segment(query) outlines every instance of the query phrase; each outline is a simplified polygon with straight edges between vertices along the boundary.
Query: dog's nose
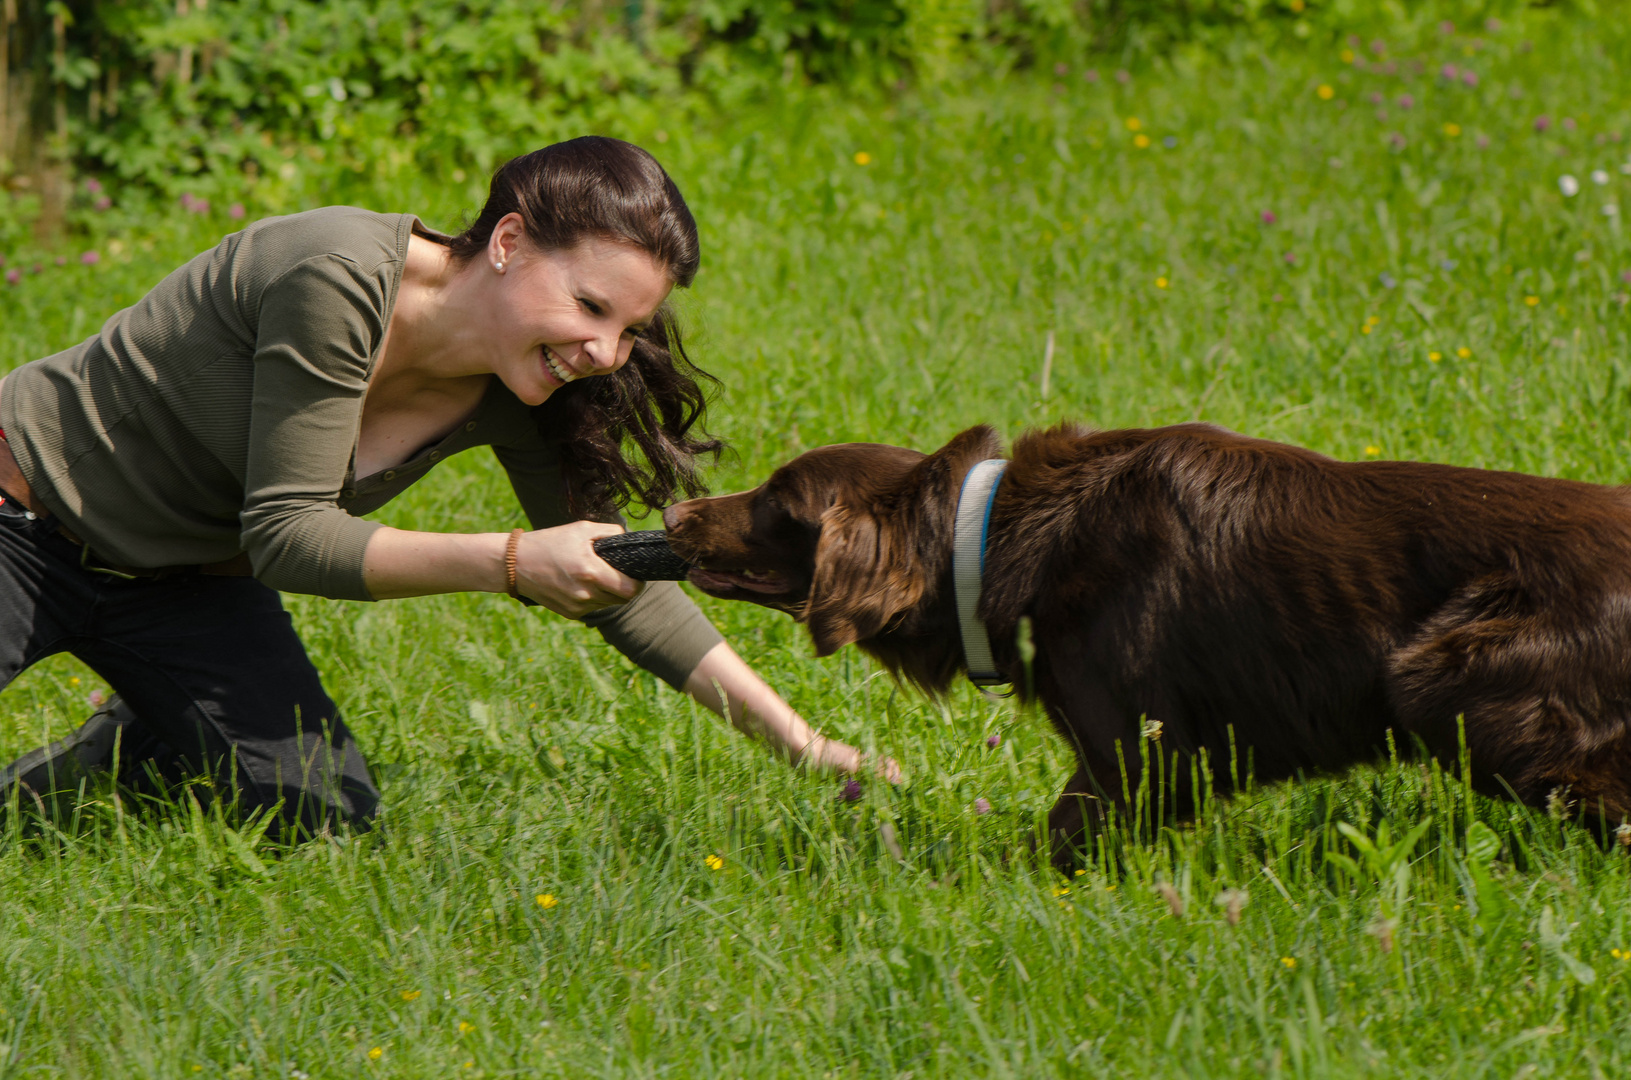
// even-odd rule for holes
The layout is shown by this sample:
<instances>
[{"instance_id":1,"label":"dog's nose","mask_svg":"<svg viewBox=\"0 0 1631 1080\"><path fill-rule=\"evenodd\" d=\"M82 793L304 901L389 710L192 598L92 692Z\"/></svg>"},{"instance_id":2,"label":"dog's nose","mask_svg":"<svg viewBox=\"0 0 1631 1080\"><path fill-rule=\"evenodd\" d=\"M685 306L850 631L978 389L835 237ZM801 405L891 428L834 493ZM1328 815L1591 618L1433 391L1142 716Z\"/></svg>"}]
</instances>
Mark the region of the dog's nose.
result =
<instances>
[{"instance_id":1,"label":"dog's nose","mask_svg":"<svg viewBox=\"0 0 1631 1080\"><path fill-rule=\"evenodd\" d=\"M689 515L688 508L690 503L682 503L669 506L663 510L662 517L665 530L671 532L676 532L682 529Z\"/></svg>"}]
</instances>

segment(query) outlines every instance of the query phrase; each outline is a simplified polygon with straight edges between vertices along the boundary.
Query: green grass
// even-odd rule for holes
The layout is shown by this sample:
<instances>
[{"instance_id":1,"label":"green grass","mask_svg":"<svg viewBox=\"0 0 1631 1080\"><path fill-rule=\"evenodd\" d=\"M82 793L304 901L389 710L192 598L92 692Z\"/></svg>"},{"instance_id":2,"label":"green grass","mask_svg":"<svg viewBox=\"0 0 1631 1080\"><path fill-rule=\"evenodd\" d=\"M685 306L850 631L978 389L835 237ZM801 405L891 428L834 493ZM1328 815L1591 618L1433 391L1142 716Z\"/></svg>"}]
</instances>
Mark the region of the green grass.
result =
<instances>
[{"instance_id":1,"label":"green grass","mask_svg":"<svg viewBox=\"0 0 1631 1080\"><path fill-rule=\"evenodd\" d=\"M1067 883L1024 855L1070 764L1044 722L961 690L943 707L899 691L853 652L817 663L793 623L761 609L704 602L731 639L805 714L834 734L901 759L909 779L841 804L835 780L789 770L574 626L485 595L367 605L290 597L297 622L382 780L387 804L377 833L249 856L219 820L134 809L97 791L57 831L0 840L0 1077L861 1076L1615 1077L1631 1070L1631 879L1625 854L1575 824L1464 794L1455 771L1406 763L1251 792L1173 828L1151 811L1111 833L1089 870ZM855 438L932 448L968 423L991 422L1007 434L1066 417L1105 427L1204 419L1352 459L1378 453L1619 483L1631 476L1630 251L1610 201L1631 213L1630 39L1608 6L1598 22L1538 11L1467 57L1468 36L1394 41L1392 56L1429 72L1410 78L1356 70L1329 43L1300 52L1185 52L1121 85L1109 77L988 76L871 105L800 91L667 136L629 124L671 166L703 224L707 267L684 306L701 360L727 384L713 420L738 451L715 474L720 491L752 483L802 448ZM230 223L179 216L87 240L108 256L96 267L51 267L0 294L0 369L69 345ZM506 529L519 515L493 461L473 454L450 463L380 516L398 526ZM62 658L24 675L0 700L0 751L10 754L79 721L95 676ZM475 197L424 178L352 179L310 191L251 191L253 213L342 198L454 224ZM1394 864L1344 868L1325 854L1360 856L1337 826L1427 828L1401 892ZM1465 835L1475 817L1501 841L1481 895ZM1476 89L1432 77L1444 62L1475 68ZM1050 332L1055 352L1047 395L1040 374Z\"/></svg>"}]
</instances>

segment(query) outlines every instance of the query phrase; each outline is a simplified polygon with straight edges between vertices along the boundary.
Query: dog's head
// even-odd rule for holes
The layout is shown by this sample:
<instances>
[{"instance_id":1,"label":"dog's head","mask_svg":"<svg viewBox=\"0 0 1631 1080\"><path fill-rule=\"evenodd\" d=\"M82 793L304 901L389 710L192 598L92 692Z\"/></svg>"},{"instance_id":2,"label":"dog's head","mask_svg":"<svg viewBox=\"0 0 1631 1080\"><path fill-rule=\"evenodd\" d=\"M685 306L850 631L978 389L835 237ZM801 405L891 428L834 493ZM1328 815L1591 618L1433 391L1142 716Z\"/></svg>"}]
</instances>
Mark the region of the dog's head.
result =
<instances>
[{"instance_id":1,"label":"dog's head","mask_svg":"<svg viewBox=\"0 0 1631 1080\"><path fill-rule=\"evenodd\" d=\"M878 444L843 444L811 450L779 469L759 488L733 495L687 501L668 508L663 515L671 547L696 565L688 580L709 595L775 606L807 624L819 656L827 656L847 643L860 642L881 656L874 640L882 634L925 632L926 608L949 573L955 507L963 479L974 463L1000 454L1000 442L989 427L967 429L933 455Z\"/></svg>"}]
</instances>

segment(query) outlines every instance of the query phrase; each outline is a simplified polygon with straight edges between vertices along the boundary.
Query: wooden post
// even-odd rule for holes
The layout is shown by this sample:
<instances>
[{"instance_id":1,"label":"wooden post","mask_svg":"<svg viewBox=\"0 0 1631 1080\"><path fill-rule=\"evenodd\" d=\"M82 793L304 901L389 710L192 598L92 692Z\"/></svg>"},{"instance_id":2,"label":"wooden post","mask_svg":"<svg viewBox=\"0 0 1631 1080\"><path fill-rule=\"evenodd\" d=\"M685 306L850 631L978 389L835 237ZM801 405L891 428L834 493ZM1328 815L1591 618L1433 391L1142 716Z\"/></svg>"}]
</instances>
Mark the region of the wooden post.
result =
<instances>
[{"instance_id":1,"label":"wooden post","mask_svg":"<svg viewBox=\"0 0 1631 1080\"><path fill-rule=\"evenodd\" d=\"M181 47L178 60L178 80L184 91L191 85L193 71L194 49L190 43ZM189 0L176 0L176 13L178 18L183 18L190 14L190 7Z\"/></svg>"},{"instance_id":2,"label":"wooden post","mask_svg":"<svg viewBox=\"0 0 1631 1080\"><path fill-rule=\"evenodd\" d=\"M9 174L11 170L12 146L12 133L10 119L10 70L9 65L11 25L16 21L15 0L3 0L3 11L0 15L0 174Z\"/></svg>"},{"instance_id":3,"label":"wooden post","mask_svg":"<svg viewBox=\"0 0 1631 1080\"><path fill-rule=\"evenodd\" d=\"M67 198L67 164L69 149L66 80L59 74L66 69L66 25L65 8L60 4L54 4L52 14L52 50L54 73L53 127L40 173L41 210L34 224L35 237L47 244L58 235L65 215Z\"/></svg>"}]
</instances>

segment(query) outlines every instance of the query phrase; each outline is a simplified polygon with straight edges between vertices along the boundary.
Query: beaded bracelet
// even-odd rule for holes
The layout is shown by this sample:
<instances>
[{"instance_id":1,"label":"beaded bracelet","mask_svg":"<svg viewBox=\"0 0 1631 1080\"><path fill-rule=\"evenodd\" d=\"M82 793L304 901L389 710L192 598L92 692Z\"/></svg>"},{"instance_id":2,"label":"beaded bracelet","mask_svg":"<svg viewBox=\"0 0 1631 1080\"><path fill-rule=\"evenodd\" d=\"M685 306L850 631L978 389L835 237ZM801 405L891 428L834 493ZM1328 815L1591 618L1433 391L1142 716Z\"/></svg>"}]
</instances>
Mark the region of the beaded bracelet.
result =
<instances>
[{"instance_id":1,"label":"beaded bracelet","mask_svg":"<svg viewBox=\"0 0 1631 1080\"><path fill-rule=\"evenodd\" d=\"M526 530L518 527L511 531L508 538L504 559L506 591L508 595L526 606L537 606L536 602L520 594L518 588L518 542Z\"/></svg>"}]
</instances>

